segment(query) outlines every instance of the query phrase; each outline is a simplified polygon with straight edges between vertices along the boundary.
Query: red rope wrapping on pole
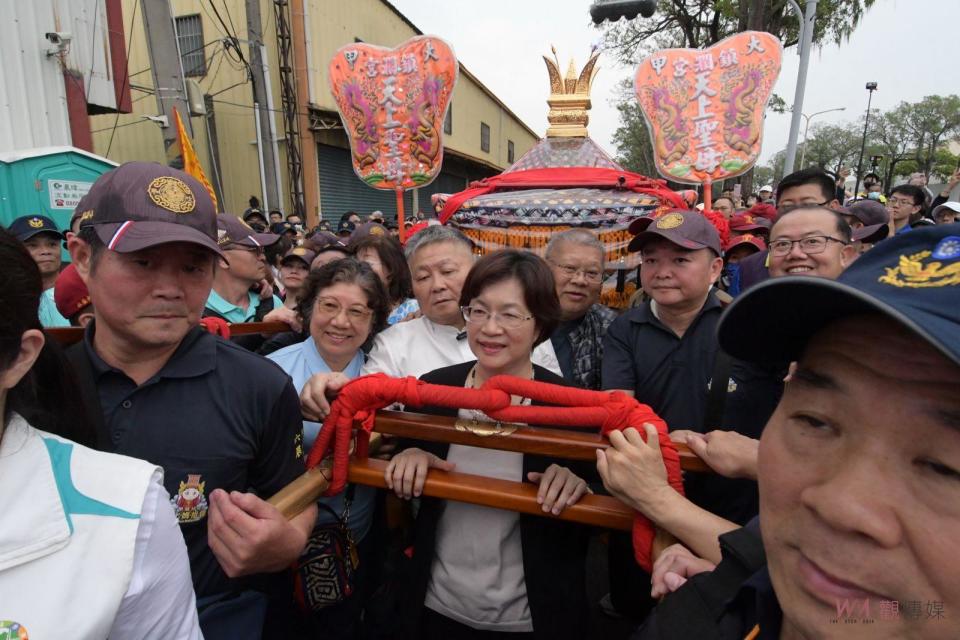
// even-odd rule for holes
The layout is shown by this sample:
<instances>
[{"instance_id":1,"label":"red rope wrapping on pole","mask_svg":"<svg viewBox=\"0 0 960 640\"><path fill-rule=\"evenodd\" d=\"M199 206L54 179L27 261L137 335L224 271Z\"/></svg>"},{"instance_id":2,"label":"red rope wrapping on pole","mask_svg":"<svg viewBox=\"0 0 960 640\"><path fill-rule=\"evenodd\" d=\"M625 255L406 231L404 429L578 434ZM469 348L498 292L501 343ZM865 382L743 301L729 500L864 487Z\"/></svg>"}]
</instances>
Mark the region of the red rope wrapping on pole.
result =
<instances>
[{"instance_id":1,"label":"red rope wrapping on pole","mask_svg":"<svg viewBox=\"0 0 960 640\"><path fill-rule=\"evenodd\" d=\"M366 457L368 453L369 435L373 428L376 411L399 401L408 407L434 406L480 410L494 420L539 425L574 427L600 427L601 434L632 427L642 430L644 422L656 426L669 484L682 495L683 489L678 452L667 434L667 426L648 406L621 392L599 392L505 376L494 376L477 389L428 384L412 377L392 378L379 373L351 380L340 391L307 458L307 468L313 468L333 449L333 477L326 495L337 494L345 488L354 420L361 420L361 429L357 435L357 456ZM634 519L633 540L636 559L645 570L651 570L651 549L656 529L645 517L638 513ZM511 404L512 394L554 406L520 406Z\"/></svg>"}]
</instances>

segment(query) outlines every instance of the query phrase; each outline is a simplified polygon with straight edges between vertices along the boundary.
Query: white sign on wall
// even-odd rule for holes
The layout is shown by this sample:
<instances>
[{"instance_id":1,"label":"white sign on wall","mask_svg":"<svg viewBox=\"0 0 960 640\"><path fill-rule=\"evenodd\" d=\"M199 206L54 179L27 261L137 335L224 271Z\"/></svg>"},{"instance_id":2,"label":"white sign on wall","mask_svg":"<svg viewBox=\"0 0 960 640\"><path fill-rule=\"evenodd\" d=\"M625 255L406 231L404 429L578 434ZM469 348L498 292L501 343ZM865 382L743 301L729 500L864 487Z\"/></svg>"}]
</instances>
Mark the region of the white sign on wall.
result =
<instances>
[{"instance_id":1,"label":"white sign on wall","mask_svg":"<svg viewBox=\"0 0 960 640\"><path fill-rule=\"evenodd\" d=\"M81 199L91 188L93 182L54 180L52 179L47 181L51 209L67 209L71 210L75 208Z\"/></svg>"}]
</instances>

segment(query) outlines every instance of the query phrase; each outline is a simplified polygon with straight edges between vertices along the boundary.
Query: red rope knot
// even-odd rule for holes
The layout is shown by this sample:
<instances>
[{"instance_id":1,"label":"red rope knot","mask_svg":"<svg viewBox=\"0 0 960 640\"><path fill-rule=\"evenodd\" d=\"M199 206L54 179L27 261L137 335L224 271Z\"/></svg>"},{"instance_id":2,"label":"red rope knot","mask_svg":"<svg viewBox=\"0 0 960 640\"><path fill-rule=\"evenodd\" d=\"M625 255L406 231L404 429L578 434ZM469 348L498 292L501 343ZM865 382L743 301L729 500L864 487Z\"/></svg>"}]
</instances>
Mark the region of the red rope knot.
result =
<instances>
[{"instance_id":1,"label":"red rope knot","mask_svg":"<svg viewBox=\"0 0 960 640\"><path fill-rule=\"evenodd\" d=\"M358 455L366 455L367 438L374 425L375 411L398 401L412 408L427 405L481 410L494 420L540 425L601 428L601 433L632 427L642 431L644 422L652 424L658 429L660 446L669 484L682 495L683 489L678 452L667 434L667 426L649 407L621 392L598 392L504 376L494 376L478 389L428 384L412 378L389 378L381 373L355 379L344 386L335 402L307 459L308 469L314 466L333 450L333 477L326 495L338 494L346 484L354 419L362 420L358 442ZM645 517L638 513L634 519L633 538L636 559L648 572L651 567L651 553L655 529ZM511 395L517 395L549 406L511 406Z\"/></svg>"}]
</instances>

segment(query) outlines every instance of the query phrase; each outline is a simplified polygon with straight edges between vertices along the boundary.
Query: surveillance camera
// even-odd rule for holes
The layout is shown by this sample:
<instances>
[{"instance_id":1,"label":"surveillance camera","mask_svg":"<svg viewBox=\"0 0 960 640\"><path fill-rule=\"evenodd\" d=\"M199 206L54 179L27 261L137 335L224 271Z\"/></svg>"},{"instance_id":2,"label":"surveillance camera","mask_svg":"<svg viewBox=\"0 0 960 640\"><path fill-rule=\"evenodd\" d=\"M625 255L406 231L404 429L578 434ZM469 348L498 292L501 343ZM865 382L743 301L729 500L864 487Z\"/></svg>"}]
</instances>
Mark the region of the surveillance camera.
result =
<instances>
[{"instance_id":1,"label":"surveillance camera","mask_svg":"<svg viewBox=\"0 0 960 640\"><path fill-rule=\"evenodd\" d=\"M51 44L63 47L69 44L72 40L72 34L69 32L46 32L45 37Z\"/></svg>"},{"instance_id":2,"label":"surveillance camera","mask_svg":"<svg viewBox=\"0 0 960 640\"><path fill-rule=\"evenodd\" d=\"M878 89L877 88L877 82L869 82L867 83L866 84L866 89L870 91Z\"/></svg>"}]
</instances>

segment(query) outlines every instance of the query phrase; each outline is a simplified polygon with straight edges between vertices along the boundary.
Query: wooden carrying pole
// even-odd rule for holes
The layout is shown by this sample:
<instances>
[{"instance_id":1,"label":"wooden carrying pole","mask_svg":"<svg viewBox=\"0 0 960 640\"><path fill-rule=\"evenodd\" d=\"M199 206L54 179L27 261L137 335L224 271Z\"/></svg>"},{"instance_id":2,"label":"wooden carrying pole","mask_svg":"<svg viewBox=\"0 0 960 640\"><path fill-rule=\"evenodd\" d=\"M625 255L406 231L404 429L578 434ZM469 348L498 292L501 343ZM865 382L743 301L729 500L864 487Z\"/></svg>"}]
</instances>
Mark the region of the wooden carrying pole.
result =
<instances>
[{"instance_id":1,"label":"wooden carrying pole","mask_svg":"<svg viewBox=\"0 0 960 640\"><path fill-rule=\"evenodd\" d=\"M595 449L610 446L600 435L584 432L500 424L501 435L483 435L468 430L472 422L446 417L380 410L376 416L370 451L378 434L389 434L404 437L579 460L595 460ZM544 513L536 500L537 487L531 483L519 483L468 474L431 469L426 478L423 495L515 511L616 530L631 530L634 511L613 497L587 494L575 505L568 507L558 516ZM327 490L331 476L329 468L322 465L309 471L268 500L289 518L298 514ZM349 465L348 481L386 489L384 474L387 462L374 459L353 459ZM705 464L684 446L677 443L682 469L693 471L709 470ZM481 422L480 427L492 427Z\"/></svg>"}]
</instances>

